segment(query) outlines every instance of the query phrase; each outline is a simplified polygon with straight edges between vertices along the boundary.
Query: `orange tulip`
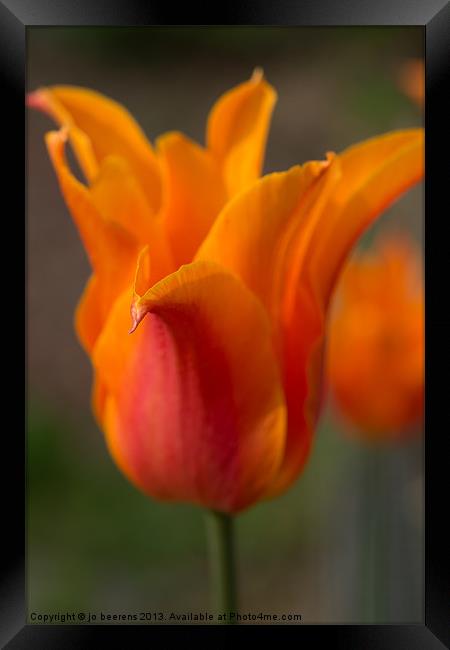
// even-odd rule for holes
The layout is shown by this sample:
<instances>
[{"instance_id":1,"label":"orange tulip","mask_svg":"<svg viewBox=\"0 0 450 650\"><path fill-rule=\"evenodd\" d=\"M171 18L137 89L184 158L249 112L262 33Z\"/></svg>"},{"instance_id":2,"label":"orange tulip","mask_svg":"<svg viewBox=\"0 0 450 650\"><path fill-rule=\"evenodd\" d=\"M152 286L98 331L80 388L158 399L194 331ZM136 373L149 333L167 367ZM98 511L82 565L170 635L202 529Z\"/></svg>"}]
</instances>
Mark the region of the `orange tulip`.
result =
<instances>
[{"instance_id":1,"label":"orange tulip","mask_svg":"<svg viewBox=\"0 0 450 650\"><path fill-rule=\"evenodd\" d=\"M423 60L419 59L411 59L402 65L399 71L398 78L399 85L403 92L421 108L424 106L425 94L425 68Z\"/></svg>"},{"instance_id":2,"label":"orange tulip","mask_svg":"<svg viewBox=\"0 0 450 650\"><path fill-rule=\"evenodd\" d=\"M259 178L275 93L259 71L252 78L222 96L209 114L205 148L174 131L159 138L154 149L129 113L115 102L89 90L64 86L41 89L31 94L29 104L48 112L63 128L47 134L46 141L59 182L94 269L76 313L76 330L93 363L95 375L94 408L113 458L129 479L147 494L159 499L191 502L231 514L287 489L298 475L307 457L318 412L324 321L330 297L339 269L356 238L387 206L423 176L423 132L419 129L399 131L369 140L336 155ZM88 182L80 183L69 169L63 149L68 138Z\"/></svg>"},{"instance_id":3,"label":"orange tulip","mask_svg":"<svg viewBox=\"0 0 450 650\"><path fill-rule=\"evenodd\" d=\"M347 265L340 282L330 326L329 353L329 383L338 407L346 419L358 428L359 435L374 439L387 439L400 438L420 428L423 415L424 383L424 299L420 253L406 237L391 236L379 241L375 249L358 256Z\"/></svg>"}]
</instances>

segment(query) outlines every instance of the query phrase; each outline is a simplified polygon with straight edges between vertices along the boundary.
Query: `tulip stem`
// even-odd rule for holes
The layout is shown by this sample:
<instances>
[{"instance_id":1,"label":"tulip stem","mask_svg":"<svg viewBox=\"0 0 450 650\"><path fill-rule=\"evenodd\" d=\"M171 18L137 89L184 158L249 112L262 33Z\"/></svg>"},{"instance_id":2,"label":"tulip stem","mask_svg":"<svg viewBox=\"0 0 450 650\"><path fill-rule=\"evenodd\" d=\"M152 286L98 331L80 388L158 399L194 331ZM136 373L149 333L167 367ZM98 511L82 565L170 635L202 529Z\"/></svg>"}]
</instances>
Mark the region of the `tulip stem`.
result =
<instances>
[{"instance_id":1,"label":"tulip stem","mask_svg":"<svg viewBox=\"0 0 450 650\"><path fill-rule=\"evenodd\" d=\"M212 510L207 512L207 525L210 561L211 583L216 615L222 617L217 623L230 624L235 623L231 614L237 613L237 599L234 538L234 522L232 516Z\"/></svg>"},{"instance_id":2,"label":"tulip stem","mask_svg":"<svg viewBox=\"0 0 450 650\"><path fill-rule=\"evenodd\" d=\"M384 466L386 459L381 449L370 449L364 450L366 458L365 468L366 478L366 485L365 508L367 515L365 535L365 571L363 571L364 588L366 595L366 617L370 623L385 623L388 612L387 602L389 598L388 569L388 558L386 552L387 537L389 533L387 529L388 525L386 493L384 482L385 478Z\"/></svg>"}]
</instances>

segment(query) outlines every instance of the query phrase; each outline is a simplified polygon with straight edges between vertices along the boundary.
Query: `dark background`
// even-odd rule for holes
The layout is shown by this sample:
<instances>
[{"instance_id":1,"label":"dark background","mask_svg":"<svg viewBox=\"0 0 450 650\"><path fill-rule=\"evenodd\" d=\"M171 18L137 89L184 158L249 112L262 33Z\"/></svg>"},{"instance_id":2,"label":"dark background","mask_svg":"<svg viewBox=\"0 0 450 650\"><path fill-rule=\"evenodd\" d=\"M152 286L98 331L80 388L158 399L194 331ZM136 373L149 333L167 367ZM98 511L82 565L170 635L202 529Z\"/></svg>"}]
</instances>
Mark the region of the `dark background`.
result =
<instances>
[{"instance_id":1,"label":"dark background","mask_svg":"<svg viewBox=\"0 0 450 650\"><path fill-rule=\"evenodd\" d=\"M43 142L43 134L54 126L44 115L28 113L28 377L29 388L28 475L28 612L101 611L117 612L205 610L208 606L206 549L201 511L195 508L155 503L136 491L114 467L89 410L91 367L73 332L73 312L89 273L85 255L60 194ZM155 28L33 28L28 30L28 89L59 83L90 86L125 104L152 140L164 131L178 129L203 144L207 112L222 92L248 78L258 65L279 94L268 143L265 171L281 170L388 130L421 125L422 113L399 89L398 79L403 62L423 55L422 29L416 28ZM423 618L423 486L421 441L381 450L381 472L377 490L366 490L368 467L373 464L374 450L345 435L329 408L324 412L309 465L292 490L277 500L256 506L237 520L243 611L302 614L304 622L368 622L374 619L369 590L367 530L370 512L384 512L387 523L383 545L382 622L421 622ZM422 191L419 186L391 208L366 236L361 245L369 246L377 229L403 228L422 241Z\"/></svg>"}]
</instances>

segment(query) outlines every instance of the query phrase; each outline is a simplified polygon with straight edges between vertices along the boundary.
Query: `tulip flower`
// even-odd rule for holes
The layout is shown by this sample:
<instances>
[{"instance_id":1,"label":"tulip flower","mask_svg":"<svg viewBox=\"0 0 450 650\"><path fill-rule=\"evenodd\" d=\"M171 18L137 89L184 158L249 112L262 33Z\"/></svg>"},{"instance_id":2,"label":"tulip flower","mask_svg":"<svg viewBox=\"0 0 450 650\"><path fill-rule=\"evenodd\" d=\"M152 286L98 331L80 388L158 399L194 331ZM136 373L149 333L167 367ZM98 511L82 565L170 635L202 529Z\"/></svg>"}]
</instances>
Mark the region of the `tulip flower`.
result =
<instances>
[{"instance_id":1,"label":"tulip flower","mask_svg":"<svg viewBox=\"0 0 450 650\"><path fill-rule=\"evenodd\" d=\"M403 92L416 104L421 108L423 108L425 99L425 68L423 60L419 59L412 59L407 61L400 67L398 75L398 83Z\"/></svg>"},{"instance_id":2,"label":"tulip flower","mask_svg":"<svg viewBox=\"0 0 450 650\"><path fill-rule=\"evenodd\" d=\"M392 494L398 492L398 483L394 488L387 463L390 443L405 441L421 431L424 401L424 299L421 256L417 248L404 233L381 236L368 251L359 253L347 263L338 285L329 323L327 366L327 378L335 407L347 425L347 431L367 443L360 448L362 475L358 493L366 524L359 529L362 536L360 548L365 550L361 559L361 602L364 606L364 616L374 622L386 621L389 616L389 592L394 578L395 564L385 559L392 556L391 539L404 534L403 528L392 530L393 523L404 516ZM401 541L402 549L407 549L410 542L408 534Z\"/></svg>"},{"instance_id":3,"label":"tulip flower","mask_svg":"<svg viewBox=\"0 0 450 650\"><path fill-rule=\"evenodd\" d=\"M421 257L413 243L403 234L381 238L375 247L351 260L345 268L336 297L336 303L330 325L328 374L330 387L337 405L344 418L351 423L361 437L374 440L402 438L420 429L423 416L424 392L424 300Z\"/></svg>"},{"instance_id":4,"label":"tulip flower","mask_svg":"<svg viewBox=\"0 0 450 650\"><path fill-rule=\"evenodd\" d=\"M77 309L76 330L94 366L94 409L112 456L122 471L136 486L155 499L191 502L228 516L285 491L299 475L308 456L319 411L321 364L327 308L337 275L355 240L385 208L423 176L423 134L421 129L398 131L368 140L341 153L260 178L269 123L277 94L257 70L251 79L224 94L213 107L208 118L204 148L177 131L160 136L153 147L129 113L117 103L91 90L67 86L42 88L29 95L29 104L48 113L62 128L46 135L47 147L65 199L94 269ZM70 142L87 181L82 184L72 173L65 157L66 140Z\"/></svg>"}]
</instances>

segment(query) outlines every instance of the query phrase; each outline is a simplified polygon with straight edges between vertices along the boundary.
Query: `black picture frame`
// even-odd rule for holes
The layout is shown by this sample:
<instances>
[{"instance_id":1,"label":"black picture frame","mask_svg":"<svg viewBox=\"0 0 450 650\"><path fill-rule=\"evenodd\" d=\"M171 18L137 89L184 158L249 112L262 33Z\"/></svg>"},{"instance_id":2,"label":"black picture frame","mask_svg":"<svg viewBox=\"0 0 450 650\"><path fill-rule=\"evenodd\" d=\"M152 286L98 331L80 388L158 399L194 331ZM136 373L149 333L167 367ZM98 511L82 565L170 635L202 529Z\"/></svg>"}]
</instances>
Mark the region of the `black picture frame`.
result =
<instances>
[{"instance_id":1,"label":"black picture frame","mask_svg":"<svg viewBox=\"0 0 450 650\"><path fill-rule=\"evenodd\" d=\"M306 625L277 627L277 635L292 630L301 648L321 643L334 648L432 650L449 646L449 537L445 524L447 476L448 400L448 345L446 336L450 325L445 290L448 271L445 229L448 218L448 194L444 195L448 182L448 163L441 163L437 152L448 152L450 32L450 5L444 0L349 0L338 2L330 0L305 0L293 1L224 3L222 15L212 15L210 3L190 3L170 14L168 4L145 1L92 0L84 2L69 0L0 0L0 70L3 122L3 188L3 200L9 207L3 216L4 240L10 250L13 242L25 253L22 242L26 240L25 220L21 218L26 208L25 93L26 33L30 26L109 25L215 25L387 26L418 25L424 28L426 48L426 168L425 191L426 357L425 461L426 509L425 546L425 616L423 625ZM135 647L167 632L171 641L187 643L199 634L207 639L216 632L215 626L59 626L26 624L26 573L25 568L26 522L26 440L19 416L21 400L3 428L3 536L3 547L0 590L0 640L2 647L44 649L93 648L102 643L120 647ZM24 349L20 322L27 321L22 297L26 294L26 263L22 277L15 262L4 270L4 352L11 351L10 367L4 368L8 385L3 402L4 414L11 414L10 394L21 395L23 366L17 359L18 351ZM261 635L260 626L221 627L222 640L237 631L254 639ZM14 333L18 334L17 344L12 343ZM11 277L17 285L11 288Z\"/></svg>"}]
</instances>

